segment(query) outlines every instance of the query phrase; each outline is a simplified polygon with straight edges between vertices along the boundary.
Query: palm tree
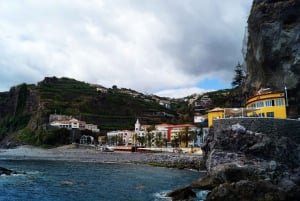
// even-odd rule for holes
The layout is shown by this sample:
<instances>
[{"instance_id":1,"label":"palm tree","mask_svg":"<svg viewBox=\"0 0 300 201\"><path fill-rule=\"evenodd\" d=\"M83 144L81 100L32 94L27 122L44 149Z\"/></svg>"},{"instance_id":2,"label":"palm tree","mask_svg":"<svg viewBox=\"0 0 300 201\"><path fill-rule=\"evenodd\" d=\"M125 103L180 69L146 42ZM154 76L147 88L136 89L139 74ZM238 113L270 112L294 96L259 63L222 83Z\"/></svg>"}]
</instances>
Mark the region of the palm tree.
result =
<instances>
[{"instance_id":1,"label":"palm tree","mask_svg":"<svg viewBox=\"0 0 300 201\"><path fill-rule=\"evenodd\" d=\"M148 147L151 147L152 145L152 140L154 135L152 134L154 133L148 132L146 134L146 142Z\"/></svg>"},{"instance_id":2,"label":"palm tree","mask_svg":"<svg viewBox=\"0 0 300 201\"><path fill-rule=\"evenodd\" d=\"M187 126L182 130L180 131L179 135L181 136L181 140L185 145L186 149L188 147L189 137L189 127Z\"/></svg>"},{"instance_id":3,"label":"palm tree","mask_svg":"<svg viewBox=\"0 0 300 201\"><path fill-rule=\"evenodd\" d=\"M189 141L192 141L193 143L193 147L195 142L197 139L197 135L198 135L196 131L190 131L189 134Z\"/></svg>"},{"instance_id":4,"label":"palm tree","mask_svg":"<svg viewBox=\"0 0 300 201\"><path fill-rule=\"evenodd\" d=\"M139 136L138 135L137 140L139 143L139 145L143 146L144 145L146 140L144 136Z\"/></svg>"},{"instance_id":5,"label":"palm tree","mask_svg":"<svg viewBox=\"0 0 300 201\"><path fill-rule=\"evenodd\" d=\"M162 147L163 142L162 139L163 141L162 137L162 133L160 132L158 132L155 139L155 143L157 147Z\"/></svg>"},{"instance_id":6,"label":"palm tree","mask_svg":"<svg viewBox=\"0 0 300 201\"><path fill-rule=\"evenodd\" d=\"M147 133L146 134L146 142L148 147L151 147L152 145L152 140L154 136L152 132L151 134L151 131L155 130L155 127L156 126L152 125L146 128Z\"/></svg>"},{"instance_id":7,"label":"palm tree","mask_svg":"<svg viewBox=\"0 0 300 201\"><path fill-rule=\"evenodd\" d=\"M137 133L134 133L132 136L132 143L135 147L136 145L138 136Z\"/></svg>"}]
</instances>

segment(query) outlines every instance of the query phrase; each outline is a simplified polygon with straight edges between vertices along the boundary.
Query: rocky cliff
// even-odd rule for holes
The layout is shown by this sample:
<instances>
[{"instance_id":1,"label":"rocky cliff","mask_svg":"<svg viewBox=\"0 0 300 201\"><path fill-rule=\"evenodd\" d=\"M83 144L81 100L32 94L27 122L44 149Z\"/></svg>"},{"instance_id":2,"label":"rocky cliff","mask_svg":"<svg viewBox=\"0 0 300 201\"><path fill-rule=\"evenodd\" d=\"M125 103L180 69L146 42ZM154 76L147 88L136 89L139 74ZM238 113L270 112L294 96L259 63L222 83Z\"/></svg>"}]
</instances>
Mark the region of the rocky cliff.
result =
<instances>
[{"instance_id":1,"label":"rocky cliff","mask_svg":"<svg viewBox=\"0 0 300 201\"><path fill-rule=\"evenodd\" d=\"M263 132L252 131L247 129L244 125L237 123L230 126L226 123L224 118L218 125L211 128L202 147L204 154L203 160L207 170L207 175L194 182L190 185L169 194L175 200L179 200L193 196L194 189L209 190L206 201L229 201L236 200L269 201L295 201L299 200L300 194L300 157L299 152L300 148L299 141L295 140L293 136L289 136L289 132L282 135L267 134ZM295 120L295 128L300 128L300 122ZM289 120L280 120L284 122ZM270 126L273 123L269 122Z\"/></svg>"},{"instance_id":2,"label":"rocky cliff","mask_svg":"<svg viewBox=\"0 0 300 201\"><path fill-rule=\"evenodd\" d=\"M274 90L284 90L285 85L288 88L289 102L288 112L290 117L295 118L300 116L300 104L298 100L300 100L300 30L300 0L254 0L249 18L248 19L248 38L246 59L247 69L247 77L244 90L247 96L251 95L260 88L266 88L270 87Z\"/></svg>"},{"instance_id":3,"label":"rocky cliff","mask_svg":"<svg viewBox=\"0 0 300 201\"><path fill-rule=\"evenodd\" d=\"M39 104L39 94L35 87L30 85L22 84L11 88L9 92L4 92L0 93L0 141L6 137L10 133L21 129L27 126L31 118L35 115L38 110Z\"/></svg>"}]
</instances>

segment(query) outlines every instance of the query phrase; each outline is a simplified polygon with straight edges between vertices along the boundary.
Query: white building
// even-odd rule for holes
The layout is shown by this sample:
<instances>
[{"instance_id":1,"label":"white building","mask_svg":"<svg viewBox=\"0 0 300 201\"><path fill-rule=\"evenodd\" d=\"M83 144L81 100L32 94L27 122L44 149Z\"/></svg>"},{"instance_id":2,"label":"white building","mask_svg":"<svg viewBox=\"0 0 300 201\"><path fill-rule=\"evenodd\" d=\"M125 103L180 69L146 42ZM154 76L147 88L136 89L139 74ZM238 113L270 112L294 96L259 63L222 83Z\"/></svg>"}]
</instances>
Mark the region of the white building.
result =
<instances>
[{"instance_id":1,"label":"white building","mask_svg":"<svg viewBox=\"0 0 300 201\"><path fill-rule=\"evenodd\" d=\"M91 124L85 124L85 129L90 130L93 132L98 132L101 130L99 129L98 129L97 125Z\"/></svg>"},{"instance_id":2,"label":"white building","mask_svg":"<svg viewBox=\"0 0 300 201\"><path fill-rule=\"evenodd\" d=\"M133 132L128 130L120 130L116 131L113 131L107 132L107 138L108 144L115 145L127 145L125 146L132 144L132 136Z\"/></svg>"},{"instance_id":3,"label":"white building","mask_svg":"<svg viewBox=\"0 0 300 201\"><path fill-rule=\"evenodd\" d=\"M98 130L97 125L91 124L86 124L86 122L85 121L81 121L74 118L70 119L63 119L55 120L51 122L50 121L50 126L61 128L72 129L86 130L84 129L91 130L93 132L99 132L99 128Z\"/></svg>"},{"instance_id":4,"label":"white building","mask_svg":"<svg viewBox=\"0 0 300 201\"><path fill-rule=\"evenodd\" d=\"M50 125L55 127L71 129L80 129L85 128L85 124L87 124L83 121L80 121L74 118L73 119L67 120L56 120L51 122Z\"/></svg>"}]
</instances>

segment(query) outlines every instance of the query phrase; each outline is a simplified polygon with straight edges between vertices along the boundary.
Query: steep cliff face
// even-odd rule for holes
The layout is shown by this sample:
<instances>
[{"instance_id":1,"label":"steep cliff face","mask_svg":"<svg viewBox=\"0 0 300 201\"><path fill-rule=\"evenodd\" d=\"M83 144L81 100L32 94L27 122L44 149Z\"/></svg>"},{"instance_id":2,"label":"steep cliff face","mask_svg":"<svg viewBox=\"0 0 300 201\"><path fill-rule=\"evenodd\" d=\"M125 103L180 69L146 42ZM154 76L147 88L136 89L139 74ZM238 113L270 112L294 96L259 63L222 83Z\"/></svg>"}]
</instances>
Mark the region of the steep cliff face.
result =
<instances>
[{"instance_id":1,"label":"steep cliff face","mask_svg":"<svg viewBox=\"0 0 300 201\"><path fill-rule=\"evenodd\" d=\"M0 118L9 115L16 115L31 114L35 112L38 108L39 102L39 97L38 92L35 88L30 86L26 84L22 84L18 86L16 86L11 88L9 92L4 92L0 94L0 100L1 98L0 107Z\"/></svg>"},{"instance_id":2,"label":"steep cliff face","mask_svg":"<svg viewBox=\"0 0 300 201\"><path fill-rule=\"evenodd\" d=\"M260 88L265 87L269 87L275 90L284 90L285 85L289 89L290 103L290 113L294 116L299 116L300 112L298 103L300 98L300 92L297 92L300 87L300 13L300 1L296 0L254 0L248 22L248 29L249 35L248 39L246 60L248 73L245 85L245 92L247 95L251 95Z\"/></svg>"},{"instance_id":3,"label":"steep cliff face","mask_svg":"<svg viewBox=\"0 0 300 201\"><path fill-rule=\"evenodd\" d=\"M39 94L34 85L20 84L22 85L16 86L11 88L9 92L0 93L0 146L9 147L19 143L12 139L14 137L8 134L14 133L28 126L28 128L35 129L36 124L29 124L30 121L32 121L33 117L37 116L38 112L39 105Z\"/></svg>"}]
</instances>

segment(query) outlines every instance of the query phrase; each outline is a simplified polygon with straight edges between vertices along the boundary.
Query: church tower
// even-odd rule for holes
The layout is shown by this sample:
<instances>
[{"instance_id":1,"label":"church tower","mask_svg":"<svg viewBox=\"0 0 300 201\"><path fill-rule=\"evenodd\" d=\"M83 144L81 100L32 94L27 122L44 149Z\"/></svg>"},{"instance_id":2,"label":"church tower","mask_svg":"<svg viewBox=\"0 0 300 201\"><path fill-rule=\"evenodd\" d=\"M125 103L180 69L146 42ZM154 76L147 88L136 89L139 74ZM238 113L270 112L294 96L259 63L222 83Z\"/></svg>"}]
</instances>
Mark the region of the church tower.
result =
<instances>
[{"instance_id":1,"label":"church tower","mask_svg":"<svg viewBox=\"0 0 300 201\"><path fill-rule=\"evenodd\" d=\"M135 124L135 132L137 132L141 130L141 125L138 119L137 120Z\"/></svg>"}]
</instances>

